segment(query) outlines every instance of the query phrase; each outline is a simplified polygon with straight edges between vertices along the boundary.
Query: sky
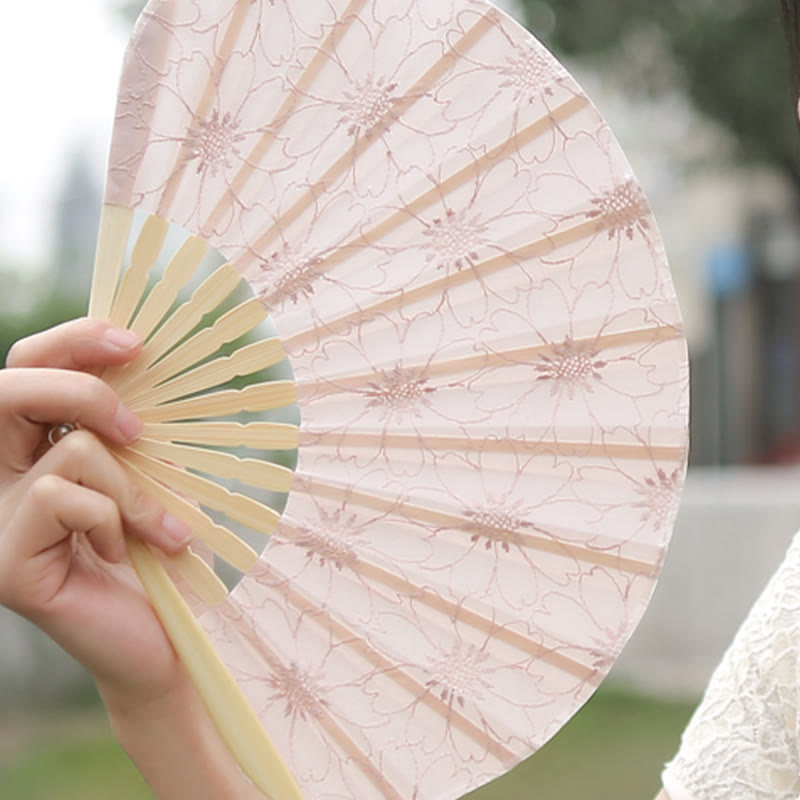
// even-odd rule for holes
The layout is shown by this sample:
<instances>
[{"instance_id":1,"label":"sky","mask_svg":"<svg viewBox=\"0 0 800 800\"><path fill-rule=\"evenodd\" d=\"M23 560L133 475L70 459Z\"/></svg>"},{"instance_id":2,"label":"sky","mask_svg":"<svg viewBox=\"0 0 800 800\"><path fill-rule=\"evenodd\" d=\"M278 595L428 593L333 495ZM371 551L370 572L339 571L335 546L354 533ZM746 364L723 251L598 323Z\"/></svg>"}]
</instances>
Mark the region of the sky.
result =
<instances>
[{"instance_id":1,"label":"sky","mask_svg":"<svg viewBox=\"0 0 800 800\"><path fill-rule=\"evenodd\" d=\"M4 7L0 29L0 99L3 111L0 127L0 262L34 267L48 256L52 199L63 179L66 156L80 144L87 146L100 177L104 170L113 117L119 72L128 31L126 22L113 13L110 0L81 0L71 3L60 0L10 3Z\"/></svg>"}]
</instances>

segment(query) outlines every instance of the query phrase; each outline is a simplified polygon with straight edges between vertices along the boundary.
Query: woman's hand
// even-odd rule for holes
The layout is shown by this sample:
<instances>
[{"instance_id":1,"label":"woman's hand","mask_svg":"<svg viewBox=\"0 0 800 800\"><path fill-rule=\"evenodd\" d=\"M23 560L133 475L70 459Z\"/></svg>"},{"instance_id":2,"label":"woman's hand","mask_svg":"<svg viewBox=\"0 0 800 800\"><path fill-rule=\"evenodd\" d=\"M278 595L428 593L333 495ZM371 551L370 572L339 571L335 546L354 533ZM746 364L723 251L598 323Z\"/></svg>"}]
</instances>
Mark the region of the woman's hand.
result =
<instances>
[{"instance_id":1,"label":"woman's hand","mask_svg":"<svg viewBox=\"0 0 800 800\"><path fill-rule=\"evenodd\" d=\"M182 550L191 539L191 530L140 491L103 444L126 445L135 441L143 429L140 421L124 407L114 392L96 376L106 367L128 363L142 351L139 338L101 321L84 319L65 324L17 343L8 356L6 369L0 371L0 453L0 603L30 619L90 670L107 707L115 733L159 798L245 798L262 796L245 781L219 740L158 619L126 560L125 536L134 536L170 554ZM50 447L47 435L52 426L70 422L78 428Z\"/></svg>"},{"instance_id":2,"label":"woman's hand","mask_svg":"<svg viewBox=\"0 0 800 800\"><path fill-rule=\"evenodd\" d=\"M169 516L135 486L101 441L124 445L136 440L143 426L121 403L112 390L92 373L134 359L142 347L137 337L97 320L78 320L26 339L12 347L5 370L0 371L0 429L4 446L0 455L0 603L32 620L89 669L110 706L143 701L168 691L182 670L157 618L125 563L125 535L134 535L170 553L185 547L192 535L186 524ZM60 423L72 423L80 428L49 448L47 442L49 428Z\"/></svg>"}]
</instances>

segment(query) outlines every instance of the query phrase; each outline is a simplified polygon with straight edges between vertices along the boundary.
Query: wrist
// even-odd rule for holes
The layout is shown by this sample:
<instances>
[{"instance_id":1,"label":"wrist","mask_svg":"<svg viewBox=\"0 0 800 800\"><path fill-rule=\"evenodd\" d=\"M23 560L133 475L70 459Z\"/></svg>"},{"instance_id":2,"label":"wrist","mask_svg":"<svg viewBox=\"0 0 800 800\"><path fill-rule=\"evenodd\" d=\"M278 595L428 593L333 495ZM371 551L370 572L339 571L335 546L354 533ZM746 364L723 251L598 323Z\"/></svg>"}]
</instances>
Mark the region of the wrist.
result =
<instances>
[{"instance_id":1,"label":"wrist","mask_svg":"<svg viewBox=\"0 0 800 800\"><path fill-rule=\"evenodd\" d=\"M100 687L100 692L106 704L114 736L143 775L157 800L184 800L187 796L200 800L263 800L263 796L245 777L219 736L201 700L188 678L177 682L161 695L134 699Z\"/></svg>"},{"instance_id":2,"label":"wrist","mask_svg":"<svg viewBox=\"0 0 800 800\"><path fill-rule=\"evenodd\" d=\"M172 724L178 724L183 717L197 715L202 704L186 674L178 674L172 680L157 687L123 687L95 678L98 691L106 709L113 731L117 737L136 737L139 731L147 728Z\"/></svg>"}]
</instances>

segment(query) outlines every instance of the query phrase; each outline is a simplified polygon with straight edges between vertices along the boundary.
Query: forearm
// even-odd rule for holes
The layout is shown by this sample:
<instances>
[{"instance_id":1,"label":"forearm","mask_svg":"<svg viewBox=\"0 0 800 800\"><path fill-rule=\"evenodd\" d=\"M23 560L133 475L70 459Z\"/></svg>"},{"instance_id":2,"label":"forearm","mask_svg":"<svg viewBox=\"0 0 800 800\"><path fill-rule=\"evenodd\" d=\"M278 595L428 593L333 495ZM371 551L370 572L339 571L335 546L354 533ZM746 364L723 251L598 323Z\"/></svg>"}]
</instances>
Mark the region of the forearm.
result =
<instances>
[{"instance_id":1,"label":"forearm","mask_svg":"<svg viewBox=\"0 0 800 800\"><path fill-rule=\"evenodd\" d=\"M217 733L193 687L187 684L149 708L116 707L112 698L106 698L113 732L117 739L144 777L157 800L183 800L190 797L194 800L264 800L264 796L244 776Z\"/></svg>"}]
</instances>

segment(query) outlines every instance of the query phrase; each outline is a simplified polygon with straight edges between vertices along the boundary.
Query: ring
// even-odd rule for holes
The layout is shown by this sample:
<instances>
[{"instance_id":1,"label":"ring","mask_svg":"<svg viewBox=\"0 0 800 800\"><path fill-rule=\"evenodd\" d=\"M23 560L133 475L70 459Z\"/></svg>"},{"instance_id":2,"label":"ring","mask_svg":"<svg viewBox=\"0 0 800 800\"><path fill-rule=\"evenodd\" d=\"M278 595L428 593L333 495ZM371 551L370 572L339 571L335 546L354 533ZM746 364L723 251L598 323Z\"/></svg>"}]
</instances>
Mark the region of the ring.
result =
<instances>
[{"instance_id":1,"label":"ring","mask_svg":"<svg viewBox=\"0 0 800 800\"><path fill-rule=\"evenodd\" d=\"M47 438L51 446L55 446L62 439L70 433L76 430L76 426L71 423L62 423L57 425L52 426L48 432Z\"/></svg>"}]
</instances>

